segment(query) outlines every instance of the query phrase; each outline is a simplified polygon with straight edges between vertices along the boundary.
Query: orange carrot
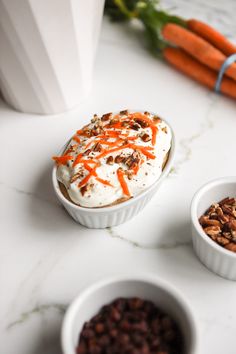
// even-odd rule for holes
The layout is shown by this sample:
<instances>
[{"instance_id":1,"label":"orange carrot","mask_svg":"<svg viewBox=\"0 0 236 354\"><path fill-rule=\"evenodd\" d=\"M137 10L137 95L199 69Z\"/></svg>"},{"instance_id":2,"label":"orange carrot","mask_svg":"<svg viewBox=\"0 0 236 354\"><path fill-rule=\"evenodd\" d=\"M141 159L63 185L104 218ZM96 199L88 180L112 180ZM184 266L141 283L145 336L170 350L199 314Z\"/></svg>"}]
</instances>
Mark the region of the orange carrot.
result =
<instances>
[{"instance_id":1,"label":"orange carrot","mask_svg":"<svg viewBox=\"0 0 236 354\"><path fill-rule=\"evenodd\" d=\"M96 158L99 159L107 155L108 154L124 149L130 146L128 145L130 144L125 144L127 145L123 145L116 147L118 148L110 149L106 150L97 156Z\"/></svg>"},{"instance_id":2,"label":"orange carrot","mask_svg":"<svg viewBox=\"0 0 236 354\"><path fill-rule=\"evenodd\" d=\"M218 74L213 70L202 64L189 55L181 49L175 48L167 47L163 53L166 60L172 65L195 80L201 83L211 89L214 89ZM236 83L234 80L224 77L222 81L221 88L221 92L231 97L236 98Z\"/></svg>"},{"instance_id":3,"label":"orange carrot","mask_svg":"<svg viewBox=\"0 0 236 354\"><path fill-rule=\"evenodd\" d=\"M83 155L81 152L80 155L79 153L74 161L72 166L75 167L80 161Z\"/></svg>"},{"instance_id":4,"label":"orange carrot","mask_svg":"<svg viewBox=\"0 0 236 354\"><path fill-rule=\"evenodd\" d=\"M141 153L151 159L155 159L156 158L155 155L151 154L148 150L150 150L149 147L139 146L141 145L130 144L130 148L132 148L132 149L141 151Z\"/></svg>"},{"instance_id":5,"label":"orange carrot","mask_svg":"<svg viewBox=\"0 0 236 354\"><path fill-rule=\"evenodd\" d=\"M207 24L195 19L191 19L187 21L187 27L192 31L200 36L213 45L221 51L227 56L229 56L235 53L236 53L236 46L229 41L229 40L216 30Z\"/></svg>"},{"instance_id":6,"label":"orange carrot","mask_svg":"<svg viewBox=\"0 0 236 354\"><path fill-rule=\"evenodd\" d=\"M126 182L124 178L124 171L120 168L118 168L117 172L117 176L121 186L124 194L130 197L130 193Z\"/></svg>"},{"instance_id":7,"label":"orange carrot","mask_svg":"<svg viewBox=\"0 0 236 354\"><path fill-rule=\"evenodd\" d=\"M98 177L96 177L96 180L105 185L107 185L113 187L113 186L109 181L102 179Z\"/></svg>"},{"instance_id":8,"label":"orange carrot","mask_svg":"<svg viewBox=\"0 0 236 354\"><path fill-rule=\"evenodd\" d=\"M80 144L81 142L81 141L79 137L75 135L74 137L73 135L73 140L77 141L76 142Z\"/></svg>"},{"instance_id":9,"label":"orange carrot","mask_svg":"<svg viewBox=\"0 0 236 354\"><path fill-rule=\"evenodd\" d=\"M91 172L89 173L88 174L83 180L82 179L78 185L78 187L82 187L83 185L87 184L87 183L92 176L93 175Z\"/></svg>"},{"instance_id":10,"label":"orange carrot","mask_svg":"<svg viewBox=\"0 0 236 354\"><path fill-rule=\"evenodd\" d=\"M58 156L60 157L55 156L51 158L55 161L56 161L57 165L63 164L61 165L66 165L66 164L68 161L73 159L73 156L69 155L64 155L62 156Z\"/></svg>"},{"instance_id":11,"label":"orange carrot","mask_svg":"<svg viewBox=\"0 0 236 354\"><path fill-rule=\"evenodd\" d=\"M179 26L172 23L168 23L170 24L165 25L162 32L164 39L177 46L183 49L202 63L215 70L218 72L227 57L221 52L205 40L200 37L192 32L184 28ZM225 74L230 77L236 80L236 64L234 63L226 70Z\"/></svg>"}]
</instances>

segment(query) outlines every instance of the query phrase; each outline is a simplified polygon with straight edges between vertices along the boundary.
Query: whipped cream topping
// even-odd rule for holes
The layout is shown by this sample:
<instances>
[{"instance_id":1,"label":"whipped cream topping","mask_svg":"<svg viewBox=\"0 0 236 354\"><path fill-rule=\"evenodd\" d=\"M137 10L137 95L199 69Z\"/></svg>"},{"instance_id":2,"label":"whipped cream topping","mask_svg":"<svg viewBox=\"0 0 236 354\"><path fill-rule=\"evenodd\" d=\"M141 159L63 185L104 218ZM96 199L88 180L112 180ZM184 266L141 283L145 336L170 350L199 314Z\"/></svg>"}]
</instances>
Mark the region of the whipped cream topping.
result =
<instances>
[{"instance_id":1,"label":"whipped cream topping","mask_svg":"<svg viewBox=\"0 0 236 354\"><path fill-rule=\"evenodd\" d=\"M78 130L71 140L62 156L52 158L56 161L57 167L57 178L65 187L71 200L76 204L81 206L90 208L107 206L120 201L136 196L156 181L160 176L169 151L171 147L171 131L167 124L158 117L148 112L143 113L137 112L123 111L118 114L108 113L99 118L96 114L89 124L80 130Z\"/></svg>"}]
</instances>

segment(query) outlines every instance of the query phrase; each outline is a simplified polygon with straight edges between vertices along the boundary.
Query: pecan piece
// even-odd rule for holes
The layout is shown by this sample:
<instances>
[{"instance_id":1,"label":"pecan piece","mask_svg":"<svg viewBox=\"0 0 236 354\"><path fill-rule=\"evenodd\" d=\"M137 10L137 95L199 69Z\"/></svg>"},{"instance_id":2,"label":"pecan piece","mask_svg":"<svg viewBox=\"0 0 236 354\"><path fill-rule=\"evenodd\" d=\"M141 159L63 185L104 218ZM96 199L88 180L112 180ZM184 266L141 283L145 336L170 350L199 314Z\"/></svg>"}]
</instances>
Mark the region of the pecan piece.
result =
<instances>
[{"instance_id":1,"label":"pecan piece","mask_svg":"<svg viewBox=\"0 0 236 354\"><path fill-rule=\"evenodd\" d=\"M218 235L219 234L221 230L219 226L209 226L205 228L204 229L205 233L210 236Z\"/></svg>"},{"instance_id":2,"label":"pecan piece","mask_svg":"<svg viewBox=\"0 0 236 354\"><path fill-rule=\"evenodd\" d=\"M88 190L88 185L87 184L85 185L80 188L80 191L81 193L83 197L84 195Z\"/></svg>"},{"instance_id":3,"label":"pecan piece","mask_svg":"<svg viewBox=\"0 0 236 354\"><path fill-rule=\"evenodd\" d=\"M138 131L141 127L142 126L137 123L131 123L130 126L131 129Z\"/></svg>"},{"instance_id":4,"label":"pecan piece","mask_svg":"<svg viewBox=\"0 0 236 354\"><path fill-rule=\"evenodd\" d=\"M230 241L226 238L222 236L217 236L216 239L217 243L221 245L222 246L224 246L230 243Z\"/></svg>"},{"instance_id":5,"label":"pecan piece","mask_svg":"<svg viewBox=\"0 0 236 354\"><path fill-rule=\"evenodd\" d=\"M125 157L121 155L117 155L115 158L115 163L122 163L124 161Z\"/></svg>"},{"instance_id":6,"label":"pecan piece","mask_svg":"<svg viewBox=\"0 0 236 354\"><path fill-rule=\"evenodd\" d=\"M231 242L225 246L225 248L233 252L236 252L236 244L232 242Z\"/></svg>"},{"instance_id":7,"label":"pecan piece","mask_svg":"<svg viewBox=\"0 0 236 354\"><path fill-rule=\"evenodd\" d=\"M146 133L145 133L141 135L141 139L145 142L147 142L151 140L151 137Z\"/></svg>"},{"instance_id":8,"label":"pecan piece","mask_svg":"<svg viewBox=\"0 0 236 354\"><path fill-rule=\"evenodd\" d=\"M120 114L123 115L128 115L128 110L127 109L125 110L120 111Z\"/></svg>"},{"instance_id":9,"label":"pecan piece","mask_svg":"<svg viewBox=\"0 0 236 354\"><path fill-rule=\"evenodd\" d=\"M75 182L78 178L82 178L84 175L83 171L82 170L76 173L76 174L71 177L70 182L71 183Z\"/></svg>"},{"instance_id":10,"label":"pecan piece","mask_svg":"<svg viewBox=\"0 0 236 354\"><path fill-rule=\"evenodd\" d=\"M145 128L149 126L148 122L145 121L141 119L137 118L134 119L136 123L137 123L143 128Z\"/></svg>"},{"instance_id":11,"label":"pecan piece","mask_svg":"<svg viewBox=\"0 0 236 354\"><path fill-rule=\"evenodd\" d=\"M98 142L94 144L96 145L93 146L93 151L97 152L101 152L102 150L102 145Z\"/></svg>"},{"instance_id":12,"label":"pecan piece","mask_svg":"<svg viewBox=\"0 0 236 354\"><path fill-rule=\"evenodd\" d=\"M106 161L107 164L112 165L113 165L114 161L114 160L113 156L108 156L107 160Z\"/></svg>"},{"instance_id":13,"label":"pecan piece","mask_svg":"<svg viewBox=\"0 0 236 354\"><path fill-rule=\"evenodd\" d=\"M88 156L92 150L91 149L87 149L83 154L84 156Z\"/></svg>"},{"instance_id":14,"label":"pecan piece","mask_svg":"<svg viewBox=\"0 0 236 354\"><path fill-rule=\"evenodd\" d=\"M110 111L109 113L103 114L103 116L101 118L102 121L107 121L111 118L112 114Z\"/></svg>"}]
</instances>

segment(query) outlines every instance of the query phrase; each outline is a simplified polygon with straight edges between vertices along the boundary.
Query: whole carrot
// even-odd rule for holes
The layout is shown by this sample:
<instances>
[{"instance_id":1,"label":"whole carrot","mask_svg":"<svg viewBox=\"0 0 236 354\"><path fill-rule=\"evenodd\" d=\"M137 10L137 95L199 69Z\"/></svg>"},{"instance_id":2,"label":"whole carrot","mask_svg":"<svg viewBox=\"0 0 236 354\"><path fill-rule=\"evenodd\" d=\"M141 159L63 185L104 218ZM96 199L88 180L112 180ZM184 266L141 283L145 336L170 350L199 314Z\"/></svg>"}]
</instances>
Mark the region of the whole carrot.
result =
<instances>
[{"instance_id":1,"label":"whole carrot","mask_svg":"<svg viewBox=\"0 0 236 354\"><path fill-rule=\"evenodd\" d=\"M186 29L175 24L168 23L170 24L165 25L162 32L164 39L177 46L183 49L194 57L202 63L215 70L218 72L226 58L224 54L209 43L205 40L200 37L187 29ZM225 74L232 78L236 80L236 64L234 63L226 70Z\"/></svg>"},{"instance_id":2,"label":"whole carrot","mask_svg":"<svg viewBox=\"0 0 236 354\"><path fill-rule=\"evenodd\" d=\"M200 36L220 50L223 53L227 56L236 53L236 46L232 44L229 40L220 33L210 26L198 20L194 19L191 19L187 21L187 27L192 31Z\"/></svg>"},{"instance_id":3,"label":"whole carrot","mask_svg":"<svg viewBox=\"0 0 236 354\"><path fill-rule=\"evenodd\" d=\"M202 64L181 49L178 48L166 47L163 52L165 59L172 65L187 75L211 89L214 89L218 74L213 70ZM222 81L221 88L221 92L233 98L236 98L236 83L234 80L224 77Z\"/></svg>"}]
</instances>

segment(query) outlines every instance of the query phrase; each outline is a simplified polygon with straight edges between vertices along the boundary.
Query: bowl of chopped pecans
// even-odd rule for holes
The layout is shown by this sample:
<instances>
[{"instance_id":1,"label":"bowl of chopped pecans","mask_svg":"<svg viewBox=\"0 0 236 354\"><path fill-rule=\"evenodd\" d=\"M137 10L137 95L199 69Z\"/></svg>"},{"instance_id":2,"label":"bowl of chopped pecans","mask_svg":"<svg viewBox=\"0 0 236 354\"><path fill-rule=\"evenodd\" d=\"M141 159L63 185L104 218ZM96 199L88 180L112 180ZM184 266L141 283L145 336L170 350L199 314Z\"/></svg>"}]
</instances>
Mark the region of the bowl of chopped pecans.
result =
<instances>
[{"instance_id":1,"label":"bowl of chopped pecans","mask_svg":"<svg viewBox=\"0 0 236 354\"><path fill-rule=\"evenodd\" d=\"M178 291L167 283L151 275L138 275L118 276L100 281L81 292L68 308L63 322L61 335L63 354L121 353L139 354L143 353L174 354L198 354L198 332L196 322L188 303Z\"/></svg>"},{"instance_id":2,"label":"bowl of chopped pecans","mask_svg":"<svg viewBox=\"0 0 236 354\"><path fill-rule=\"evenodd\" d=\"M209 269L215 273L225 278L232 280L236 280L236 177L224 177L212 181L204 185L195 195L192 201L191 210L192 234L192 240L194 249L196 254L202 263Z\"/></svg>"}]
</instances>

